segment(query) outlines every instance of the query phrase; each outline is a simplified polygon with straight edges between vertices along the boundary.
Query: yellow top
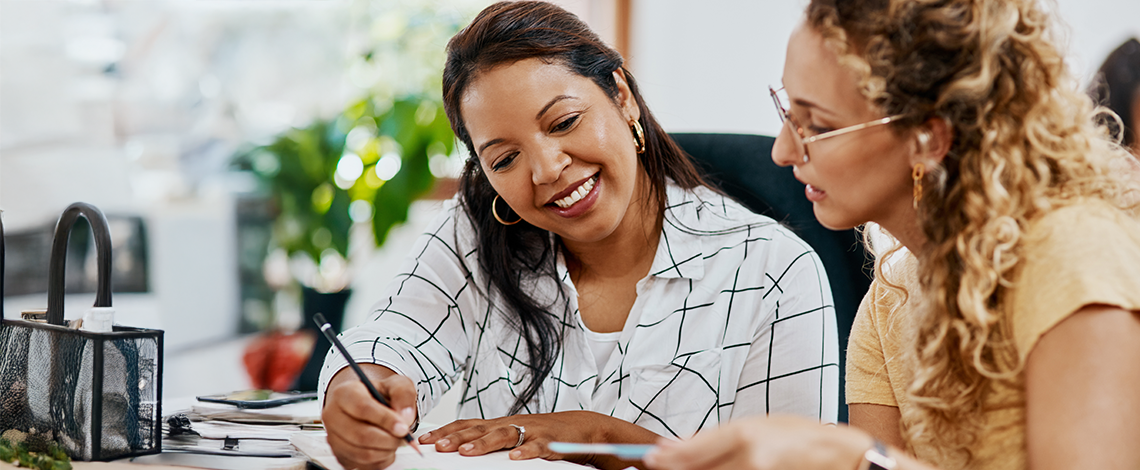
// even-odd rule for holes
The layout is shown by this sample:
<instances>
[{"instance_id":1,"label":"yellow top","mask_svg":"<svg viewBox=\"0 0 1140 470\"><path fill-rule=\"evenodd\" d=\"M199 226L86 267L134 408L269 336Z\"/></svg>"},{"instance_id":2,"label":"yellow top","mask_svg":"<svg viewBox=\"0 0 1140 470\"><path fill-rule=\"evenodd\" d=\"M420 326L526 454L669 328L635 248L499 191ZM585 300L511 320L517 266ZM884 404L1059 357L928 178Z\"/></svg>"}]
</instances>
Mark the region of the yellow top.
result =
<instances>
[{"instance_id":1,"label":"yellow top","mask_svg":"<svg viewBox=\"0 0 1140 470\"><path fill-rule=\"evenodd\" d=\"M1055 211L1032 223L1027 233L1019 267L1013 277L1014 286L1008 289L1000 310L1011 319L1009 323L1019 357L1024 360L1041 336L1061 321L1085 306L1099 304L1118 306L1128 310L1140 310L1140 223L1100 201L1089 201ZM905 392L913 374L901 355L904 344L902 336L910 328L902 321L912 318L913 298L919 294L915 259L909 255L895 266L889 277L906 288L912 298L891 315L891 307L903 300L875 280L861 304L852 328L847 352L846 395L848 404L876 404L900 407L905 410L908 405ZM1023 376L1012 385L996 384L985 400L983 429L978 437L971 469L1022 469L1026 468L1025 433L1025 392ZM964 468L964 459L952 456L944 457L934 448L912 448L919 458L944 470Z\"/></svg>"}]
</instances>

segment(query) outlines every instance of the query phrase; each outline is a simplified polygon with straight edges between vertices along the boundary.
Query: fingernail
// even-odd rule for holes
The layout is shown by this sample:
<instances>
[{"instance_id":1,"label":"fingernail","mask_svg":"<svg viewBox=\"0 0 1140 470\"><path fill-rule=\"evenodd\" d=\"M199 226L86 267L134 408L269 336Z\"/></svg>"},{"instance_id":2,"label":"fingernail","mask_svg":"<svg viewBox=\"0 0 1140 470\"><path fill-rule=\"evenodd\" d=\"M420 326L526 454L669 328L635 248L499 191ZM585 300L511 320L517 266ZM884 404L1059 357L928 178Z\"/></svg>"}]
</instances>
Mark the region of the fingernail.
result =
<instances>
[{"instance_id":1,"label":"fingernail","mask_svg":"<svg viewBox=\"0 0 1140 470\"><path fill-rule=\"evenodd\" d=\"M510 458L514 460L515 459L519 459L521 456L521 451L515 450L514 450L510 452Z\"/></svg>"},{"instance_id":2,"label":"fingernail","mask_svg":"<svg viewBox=\"0 0 1140 470\"><path fill-rule=\"evenodd\" d=\"M463 444L460 448L461 451L468 451L472 450L474 446L470 443L465 443L467 444Z\"/></svg>"},{"instance_id":3,"label":"fingernail","mask_svg":"<svg viewBox=\"0 0 1140 470\"><path fill-rule=\"evenodd\" d=\"M447 448L450 443L451 442L447 439L442 439L436 443L436 445L442 448Z\"/></svg>"},{"instance_id":4,"label":"fingernail","mask_svg":"<svg viewBox=\"0 0 1140 470\"><path fill-rule=\"evenodd\" d=\"M407 434L409 429L407 425L401 422L397 422L393 428L393 432L398 436L403 436Z\"/></svg>"},{"instance_id":5,"label":"fingernail","mask_svg":"<svg viewBox=\"0 0 1140 470\"><path fill-rule=\"evenodd\" d=\"M409 423L413 422L415 419L415 412L412 408L408 407L401 410L401 414L405 421Z\"/></svg>"},{"instance_id":6,"label":"fingernail","mask_svg":"<svg viewBox=\"0 0 1140 470\"><path fill-rule=\"evenodd\" d=\"M419 441L423 443L425 443L429 441L431 437L431 432L427 432L420 436Z\"/></svg>"}]
</instances>

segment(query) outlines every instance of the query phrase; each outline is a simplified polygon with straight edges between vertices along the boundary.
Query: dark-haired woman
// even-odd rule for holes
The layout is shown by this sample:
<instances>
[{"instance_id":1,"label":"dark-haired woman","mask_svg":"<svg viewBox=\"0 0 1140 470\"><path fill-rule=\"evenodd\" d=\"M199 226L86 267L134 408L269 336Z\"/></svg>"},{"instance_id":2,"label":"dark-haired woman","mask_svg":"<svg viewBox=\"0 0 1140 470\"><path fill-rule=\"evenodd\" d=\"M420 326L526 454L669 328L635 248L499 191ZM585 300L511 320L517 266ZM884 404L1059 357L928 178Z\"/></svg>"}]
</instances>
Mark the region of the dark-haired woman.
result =
<instances>
[{"instance_id":1,"label":"dark-haired woman","mask_svg":"<svg viewBox=\"0 0 1140 470\"><path fill-rule=\"evenodd\" d=\"M735 417L779 412L833 423L837 412L837 344L831 296L822 264L808 246L783 227L704 187L692 164L653 119L617 53L603 44L576 16L545 2L492 4L449 43L443 82L444 103L455 133L470 151L458 197L417 242L402 270L366 323L344 334L344 343L394 405L391 410L377 404L336 354L328 357L322 376L323 416L332 448L345 467L374 468L390 464L400 437L456 382L463 383L458 420L420 438L420 442L469 456L511 448L510 458L557 458L544 445L551 441L650 443L661 437L682 438ZM591 464L622 469L627 463L594 458Z\"/></svg>"}]
</instances>

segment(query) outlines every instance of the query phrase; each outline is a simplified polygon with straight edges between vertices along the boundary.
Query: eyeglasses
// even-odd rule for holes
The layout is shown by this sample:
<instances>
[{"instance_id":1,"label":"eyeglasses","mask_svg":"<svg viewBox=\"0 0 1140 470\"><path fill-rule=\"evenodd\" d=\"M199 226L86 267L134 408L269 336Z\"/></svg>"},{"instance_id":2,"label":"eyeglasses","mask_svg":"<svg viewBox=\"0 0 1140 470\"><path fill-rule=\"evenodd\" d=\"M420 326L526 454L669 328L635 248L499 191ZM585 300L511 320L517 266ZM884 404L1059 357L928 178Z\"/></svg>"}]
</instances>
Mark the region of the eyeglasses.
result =
<instances>
[{"instance_id":1,"label":"eyeglasses","mask_svg":"<svg viewBox=\"0 0 1140 470\"><path fill-rule=\"evenodd\" d=\"M890 116L863 123L845 127L813 135L808 135L809 131L799 124L791 113L789 108L782 104L787 98L783 87L776 89L769 87L770 93L782 123L786 124L790 123L793 129L799 137L797 151L802 152L805 164L809 159L807 145L821 140L846 134L868 128L887 124L901 117L901 115ZM785 95L784 99L780 98L781 94Z\"/></svg>"}]
</instances>

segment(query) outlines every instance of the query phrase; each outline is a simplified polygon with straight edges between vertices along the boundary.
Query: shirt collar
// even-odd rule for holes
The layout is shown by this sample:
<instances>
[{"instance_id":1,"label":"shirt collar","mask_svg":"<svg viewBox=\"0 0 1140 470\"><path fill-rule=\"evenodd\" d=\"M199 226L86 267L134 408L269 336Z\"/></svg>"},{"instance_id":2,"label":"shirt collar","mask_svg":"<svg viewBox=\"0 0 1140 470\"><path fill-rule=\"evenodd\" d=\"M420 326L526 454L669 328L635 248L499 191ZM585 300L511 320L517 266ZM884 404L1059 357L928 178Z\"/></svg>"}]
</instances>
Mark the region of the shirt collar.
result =
<instances>
[{"instance_id":1,"label":"shirt collar","mask_svg":"<svg viewBox=\"0 0 1140 470\"><path fill-rule=\"evenodd\" d=\"M669 181L666 188L666 207L663 220L661 237L658 242L657 251L649 275L666 278L684 278L698 280L703 278L705 272L703 247L701 238L693 228L702 226L701 219L703 212L707 217L708 201L702 201L694 192L680 187Z\"/></svg>"}]
</instances>

